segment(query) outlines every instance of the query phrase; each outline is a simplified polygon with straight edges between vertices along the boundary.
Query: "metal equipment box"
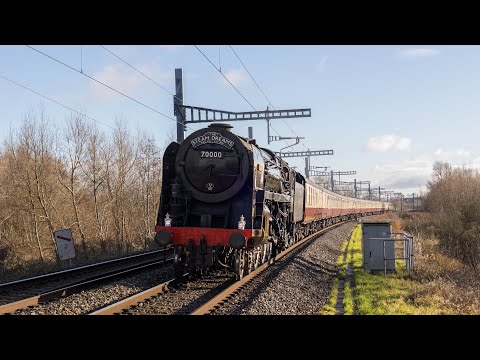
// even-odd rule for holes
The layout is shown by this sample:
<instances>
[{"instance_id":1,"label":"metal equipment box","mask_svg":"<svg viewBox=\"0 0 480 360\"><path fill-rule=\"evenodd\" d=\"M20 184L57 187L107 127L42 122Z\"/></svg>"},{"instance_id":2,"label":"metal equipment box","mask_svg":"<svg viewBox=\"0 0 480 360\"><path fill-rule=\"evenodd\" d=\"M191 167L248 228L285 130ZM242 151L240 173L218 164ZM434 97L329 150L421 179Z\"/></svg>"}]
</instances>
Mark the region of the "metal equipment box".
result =
<instances>
[{"instance_id":1,"label":"metal equipment box","mask_svg":"<svg viewBox=\"0 0 480 360\"><path fill-rule=\"evenodd\" d=\"M363 266L364 270L380 271L389 270L395 270L395 260L384 260L387 259L395 259L395 242L391 241L391 221L372 221L367 220L362 222L362 230L363 240L362 244L364 265Z\"/></svg>"}]
</instances>

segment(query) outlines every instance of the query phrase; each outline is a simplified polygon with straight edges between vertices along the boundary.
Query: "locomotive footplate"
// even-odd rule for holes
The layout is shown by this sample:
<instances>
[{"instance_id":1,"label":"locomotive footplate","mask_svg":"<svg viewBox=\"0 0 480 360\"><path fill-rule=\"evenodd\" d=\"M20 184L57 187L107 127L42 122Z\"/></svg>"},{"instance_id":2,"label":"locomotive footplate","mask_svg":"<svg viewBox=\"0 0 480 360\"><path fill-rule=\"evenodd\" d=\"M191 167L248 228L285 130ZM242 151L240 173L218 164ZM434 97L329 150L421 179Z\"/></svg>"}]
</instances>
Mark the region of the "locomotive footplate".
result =
<instances>
[{"instance_id":1,"label":"locomotive footplate","mask_svg":"<svg viewBox=\"0 0 480 360\"><path fill-rule=\"evenodd\" d=\"M164 241L157 241L162 247L166 243L173 245L175 249L175 267L179 272L183 271L188 271L195 268L202 269L213 267L231 267L231 254L229 254L229 249L252 249L263 244L266 240L262 235L262 230L252 230L188 227L174 227L156 226L157 234L156 238Z\"/></svg>"}]
</instances>

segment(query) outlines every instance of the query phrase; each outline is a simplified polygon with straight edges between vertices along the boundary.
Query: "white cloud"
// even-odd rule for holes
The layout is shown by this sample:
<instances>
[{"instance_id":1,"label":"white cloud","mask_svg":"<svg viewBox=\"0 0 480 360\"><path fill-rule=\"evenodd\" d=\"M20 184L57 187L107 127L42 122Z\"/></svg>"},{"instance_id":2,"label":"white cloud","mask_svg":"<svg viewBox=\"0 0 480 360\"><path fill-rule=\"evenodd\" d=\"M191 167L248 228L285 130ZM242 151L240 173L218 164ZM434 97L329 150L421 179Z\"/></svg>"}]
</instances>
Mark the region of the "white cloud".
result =
<instances>
[{"instance_id":1,"label":"white cloud","mask_svg":"<svg viewBox=\"0 0 480 360\"><path fill-rule=\"evenodd\" d=\"M154 93L152 90L155 85L137 72L127 68L121 64L109 64L99 71L93 74L93 77L99 81L113 88L130 96L139 95L146 96ZM165 80L172 82L173 74L162 73L158 71L158 65L151 64L133 65L146 75L161 83L166 83ZM91 84L91 90L94 97L100 100L111 100L122 96L102 85L92 81Z\"/></svg>"},{"instance_id":2,"label":"white cloud","mask_svg":"<svg viewBox=\"0 0 480 360\"><path fill-rule=\"evenodd\" d=\"M467 162L466 165L471 168L480 169L480 157L477 157L472 160Z\"/></svg>"},{"instance_id":3,"label":"white cloud","mask_svg":"<svg viewBox=\"0 0 480 360\"><path fill-rule=\"evenodd\" d=\"M424 190L426 184L430 177L432 171L433 161L429 159L429 156L420 156L418 157L406 160L383 164L375 167L371 174L371 178L375 180L376 186L380 185L390 190L394 190L398 192L418 192L419 188Z\"/></svg>"},{"instance_id":4,"label":"white cloud","mask_svg":"<svg viewBox=\"0 0 480 360\"><path fill-rule=\"evenodd\" d=\"M462 156L470 156L471 152L464 149L457 149L456 151L457 155Z\"/></svg>"},{"instance_id":5,"label":"white cloud","mask_svg":"<svg viewBox=\"0 0 480 360\"><path fill-rule=\"evenodd\" d=\"M454 160L459 157L468 157L472 154L471 153L470 151L462 148L454 149L450 149L444 150L443 148L439 148L433 153L434 155L434 159L437 160L446 161L450 161Z\"/></svg>"},{"instance_id":6,"label":"white cloud","mask_svg":"<svg viewBox=\"0 0 480 360\"><path fill-rule=\"evenodd\" d=\"M390 150L401 151L408 150L411 144L411 138L401 137L396 135L390 134L386 134L388 135L384 135L370 138L367 143L365 147L367 151L374 152L385 152Z\"/></svg>"},{"instance_id":7,"label":"white cloud","mask_svg":"<svg viewBox=\"0 0 480 360\"><path fill-rule=\"evenodd\" d=\"M455 149L444 149L440 148L430 153L411 157L409 159L386 163L376 166L372 171L371 178L375 179L377 184L387 188L406 193L416 192L420 189L425 190L427 182L431 179L433 165L436 160L447 161L455 167L465 164L467 167L480 168L480 156L470 161L466 158L470 156L471 152L463 148Z\"/></svg>"},{"instance_id":8,"label":"white cloud","mask_svg":"<svg viewBox=\"0 0 480 360\"><path fill-rule=\"evenodd\" d=\"M93 77L99 81L121 92L131 93L135 91L142 81L140 74L125 70L120 64L109 64L100 71L94 74ZM95 97L101 100L110 100L120 95L102 85L92 81L92 92Z\"/></svg>"},{"instance_id":9,"label":"white cloud","mask_svg":"<svg viewBox=\"0 0 480 360\"><path fill-rule=\"evenodd\" d=\"M397 54L397 55L400 59L411 60L431 57L439 54L441 52L437 49L429 48L408 48L410 49L400 50Z\"/></svg>"},{"instance_id":10,"label":"white cloud","mask_svg":"<svg viewBox=\"0 0 480 360\"><path fill-rule=\"evenodd\" d=\"M241 69L234 69L224 73L225 76L233 85L238 86L244 83L248 80L247 74ZM227 83L225 79L222 78L223 82Z\"/></svg>"},{"instance_id":11,"label":"white cloud","mask_svg":"<svg viewBox=\"0 0 480 360\"><path fill-rule=\"evenodd\" d=\"M328 57L329 56L323 56L317 64L316 67L316 71L320 73L325 71L327 63Z\"/></svg>"}]
</instances>

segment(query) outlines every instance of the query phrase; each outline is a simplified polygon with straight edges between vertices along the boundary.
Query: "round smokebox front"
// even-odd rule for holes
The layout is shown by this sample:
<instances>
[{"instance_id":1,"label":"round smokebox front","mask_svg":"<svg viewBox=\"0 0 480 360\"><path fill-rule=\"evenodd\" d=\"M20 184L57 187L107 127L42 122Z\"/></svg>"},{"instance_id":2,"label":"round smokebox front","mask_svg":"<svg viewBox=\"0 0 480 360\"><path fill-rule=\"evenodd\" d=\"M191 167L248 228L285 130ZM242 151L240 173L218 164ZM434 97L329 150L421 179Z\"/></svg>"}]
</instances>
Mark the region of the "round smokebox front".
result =
<instances>
[{"instance_id":1,"label":"round smokebox front","mask_svg":"<svg viewBox=\"0 0 480 360\"><path fill-rule=\"evenodd\" d=\"M182 143L177 156L177 172L181 177L185 187L197 199L207 202L218 202L223 201L235 195L243 186L247 178L249 167L249 158L247 150L241 140L229 131L230 126L226 125L215 124L207 129L203 129L193 133Z\"/></svg>"}]
</instances>

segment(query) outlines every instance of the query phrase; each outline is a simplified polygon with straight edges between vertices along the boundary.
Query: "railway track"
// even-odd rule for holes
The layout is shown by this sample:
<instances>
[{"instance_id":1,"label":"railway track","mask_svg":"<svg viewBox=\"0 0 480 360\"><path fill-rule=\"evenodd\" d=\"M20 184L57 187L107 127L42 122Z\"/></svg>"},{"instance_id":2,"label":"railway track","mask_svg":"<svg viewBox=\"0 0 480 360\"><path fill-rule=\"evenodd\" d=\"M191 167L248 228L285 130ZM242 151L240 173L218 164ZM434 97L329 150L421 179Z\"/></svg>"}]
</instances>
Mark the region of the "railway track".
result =
<instances>
[{"instance_id":1,"label":"railway track","mask_svg":"<svg viewBox=\"0 0 480 360\"><path fill-rule=\"evenodd\" d=\"M340 222L307 237L279 254L272 260L262 265L239 281L235 281L233 274L219 272L207 277L201 278L196 277L189 279L190 275L186 274L182 279L177 280L173 279L118 302L105 307L91 313L91 315L136 314L189 315L195 315L214 314L222 305L232 301L239 292L254 279L271 265L296 249L332 229L346 223Z\"/></svg>"},{"instance_id":2,"label":"railway track","mask_svg":"<svg viewBox=\"0 0 480 360\"><path fill-rule=\"evenodd\" d=\"M187 274L180 279L173 279L140 293L91 313L93 315L111 315L115 314L128 315L149 315L153 314L162 315L187 315L191 313L205 302L225 289L230 285L235 282L235 278L233 274L217 272L203 278L191 276Z\"/></svg>"},{"instance_id":3,"label":"railway track","mask_svg":"<svg viewBox=\"0 0 480 360\"><path fill-rule=\"evenodd\" d=\"M17 310L43 303L79 292L99 284L155 267L173 260L173 252L170 250L157 250L146 253L139 254L80 267L43 275L6 283L0 285L0 314L6 314L11 313Z\"/></svg>"}]
</instances>

